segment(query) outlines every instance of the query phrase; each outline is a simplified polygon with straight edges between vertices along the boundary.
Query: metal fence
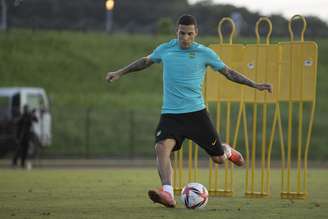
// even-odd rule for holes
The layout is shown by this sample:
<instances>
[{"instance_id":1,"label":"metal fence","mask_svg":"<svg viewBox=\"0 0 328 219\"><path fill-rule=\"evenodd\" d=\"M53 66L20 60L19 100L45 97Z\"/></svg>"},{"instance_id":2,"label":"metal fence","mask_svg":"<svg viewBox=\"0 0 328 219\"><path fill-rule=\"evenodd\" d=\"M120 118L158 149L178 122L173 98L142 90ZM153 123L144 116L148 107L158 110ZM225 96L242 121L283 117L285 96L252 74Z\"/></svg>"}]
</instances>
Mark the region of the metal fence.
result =
<instances>
[{"instance_id":1,"label":"metal fence","mask_svg":"<svg viewBox=\"0 0 328 219\"><path fill-rule=\"evenodd\" d=\"M79 157L90 158L113 157L125 158L144 157L154 157L154 135L155 129L160 117L160 109L149 109L145 108L129 110L123 109L107 109L92 107L85 108L77 107L60 107L54 106L51 111L52 115L52 145L42 150L40 156L45 158L48 157ZM318 129L314 131L313 144L315 146L321 137ZM245 148L243 144L243 138L238 139L239 148L242 153L245 153ZM280 157L280 150L273 149L272 154L274 159ZM226 134L224 129L220 129L220 136L222 141L225 141ZM314 158L319 155L313 152L309 157ZM216 122L216 115L212 113L211 118ZM258 141L261 141L261 133L258 133L259 138ZM207 157L200 149L202 157ZM214 112L210 105L210 112ZM223 124L225 120L223 116L222 120ZM267 129L271 129L270 124ZM282 124L286 127L288 124ZM285 107L280 110L284 111ZM189 144L186 140L185 144Z\"/></svg>"},{"instance_id":2,"label":"metal fence","mask_svg":"<svg viewBox=\"0 0 328 219\"><path fill-rule=\"evenodd\" d=\"M115 156L132 158L136 156L153 156L154 152L154 133L160 114L160 110L148 110L144 109L140 110L127 110L92 108L68 107L54 107L52 110L53 121L52 130L53 137L51 146L43 150L42 155L47 157L56 156L73 156L90 158L91 157L113 157Z\"/></svg>"}]
</instances>

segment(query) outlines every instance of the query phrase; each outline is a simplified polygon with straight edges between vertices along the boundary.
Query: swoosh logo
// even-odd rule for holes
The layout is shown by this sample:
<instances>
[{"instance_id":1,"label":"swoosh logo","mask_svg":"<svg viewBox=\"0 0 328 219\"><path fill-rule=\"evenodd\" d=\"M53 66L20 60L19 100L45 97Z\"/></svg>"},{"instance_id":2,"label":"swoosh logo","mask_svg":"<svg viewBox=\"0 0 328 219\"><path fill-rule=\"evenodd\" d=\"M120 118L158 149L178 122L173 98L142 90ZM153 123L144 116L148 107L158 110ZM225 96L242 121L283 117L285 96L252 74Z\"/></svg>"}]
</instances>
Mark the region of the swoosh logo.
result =
<instances>
[{"instance_id":1,"label":"swoosh logo","mask_svg":"<svg viewBox=\"0 0 328 219\"><path fill-rule=\"evenodd\" d=\"M213 143L212 141L212 144L210 145L214 146L216 144L217 140L216 138Z\"/></svg>"}]
</instances>

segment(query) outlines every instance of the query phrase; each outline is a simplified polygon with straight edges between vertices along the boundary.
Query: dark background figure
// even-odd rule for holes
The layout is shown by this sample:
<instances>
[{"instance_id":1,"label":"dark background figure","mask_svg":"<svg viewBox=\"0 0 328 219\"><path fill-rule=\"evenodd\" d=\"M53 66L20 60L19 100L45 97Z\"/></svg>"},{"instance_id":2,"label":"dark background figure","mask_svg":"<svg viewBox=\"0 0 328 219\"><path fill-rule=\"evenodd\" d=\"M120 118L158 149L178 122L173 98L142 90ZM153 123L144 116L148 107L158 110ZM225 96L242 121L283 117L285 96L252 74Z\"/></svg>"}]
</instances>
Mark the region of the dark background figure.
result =
<instances>
[{"instance_id":1,"label":"dark background figure","mask_svg":"<svg viewBox=\"0 0 328 219\"><path fill-rule=\"evenodd\" d=\"M27 105L24 105L23 110L23 114L18 118L17 123L17 139L18 145L13 158L13 166L17 166L17 162L20 157L21 161L21 167L24 168L25 166L25 162L28 154L29 146L32 136L33 138L33 133L32 128L33 122L37 122L38 121L36 116L35 115L35 110L32 110L30 113Z\"/></svg>"}]
</instances>

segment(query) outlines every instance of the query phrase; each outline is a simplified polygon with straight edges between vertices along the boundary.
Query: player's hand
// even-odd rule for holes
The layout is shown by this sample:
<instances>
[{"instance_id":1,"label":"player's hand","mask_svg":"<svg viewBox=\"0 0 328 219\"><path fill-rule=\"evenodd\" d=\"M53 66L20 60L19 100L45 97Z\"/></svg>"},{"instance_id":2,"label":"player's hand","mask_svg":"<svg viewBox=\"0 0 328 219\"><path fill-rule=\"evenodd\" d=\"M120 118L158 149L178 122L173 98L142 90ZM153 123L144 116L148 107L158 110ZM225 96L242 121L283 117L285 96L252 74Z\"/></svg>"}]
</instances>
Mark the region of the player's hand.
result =
<instances>
[{"instance_id":1,"label":"player's hand","mask_svg":"<svg viewBox=\"0 0 328 219\"><path fill-rule=\"evenodd\" d=\"M111 82L117 80L121 77L121 74L118 72L108 72L105 79L106 79L107 82Z\"/></svg>"},{"instance_id":2,"label":"player's hand","mask_svg":"<svg viewBox=\"0 0 328 219\"><path fill-rule=\"evenodd\" d=\"M271 93L272 93L272 86L271 84L263 83L258 83L260 84L256 84L255 88L261 91L265 91L265 90Z\"/></svg>"}]
</instances>

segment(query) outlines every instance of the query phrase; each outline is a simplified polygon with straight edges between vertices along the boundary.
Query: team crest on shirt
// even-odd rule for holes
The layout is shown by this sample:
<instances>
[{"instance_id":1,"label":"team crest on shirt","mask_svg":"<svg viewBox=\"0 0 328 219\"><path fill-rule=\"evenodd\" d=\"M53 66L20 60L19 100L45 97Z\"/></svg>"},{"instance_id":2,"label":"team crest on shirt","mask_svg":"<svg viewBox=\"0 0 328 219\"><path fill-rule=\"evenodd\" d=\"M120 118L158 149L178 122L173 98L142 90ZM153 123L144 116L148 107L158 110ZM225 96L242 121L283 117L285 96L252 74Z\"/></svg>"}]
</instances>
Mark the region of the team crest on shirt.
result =
<instances>
[{"instance_id":1,"label":"team crest on shirt","mask_svg":"<svg viewBox=\"0 0 328 219\"><path fill-rule=\"evenodd\" d=\"M188 55L190 59L194 59L196 55L196 53L194 52L189 52Z\"/></svg>"}]
</instances>

